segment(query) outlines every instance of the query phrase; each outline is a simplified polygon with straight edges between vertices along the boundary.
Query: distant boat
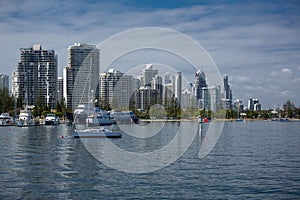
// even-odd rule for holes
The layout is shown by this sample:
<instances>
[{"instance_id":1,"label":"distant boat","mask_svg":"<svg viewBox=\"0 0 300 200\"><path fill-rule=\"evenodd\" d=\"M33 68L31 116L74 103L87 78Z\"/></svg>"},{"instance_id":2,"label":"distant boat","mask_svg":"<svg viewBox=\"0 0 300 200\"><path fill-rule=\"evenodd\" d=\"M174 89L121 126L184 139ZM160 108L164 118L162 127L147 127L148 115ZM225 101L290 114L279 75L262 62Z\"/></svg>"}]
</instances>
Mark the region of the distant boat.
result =
<instances>
[{"instance_id":1,"label":"distant boat","mask_svg":"<svg viewBox=\"0 0 300 200\"><path fill-rule=\"evenodd\" d=\"M211 121L211 118L204 117L206 118L199 117L198 119L198 123L207 123Z\"/></svg>"},{"instance_id":2,"label":"distant boat","mask_svg":"<svg viewBox=\"0 0 300 200\"><path fill-rule=\"evenodd\" d=\"M26 109L25 110L21 110L20 113L18 120L17 126L18 125L19 127L30 126L35 126L36 124L36 123L33 118L33 116L30 110Z\"/></svg>"},{"instance_id":3,"label":"distant boat","mask_svg":"<svg viewBox=\"0 0 300 200\"><path fill-rule=\"evenodd\" d=\"M117 131L111 130L104 128L89 128L80 131L76 131L76 129L72 134L74 138L120 138L122 137L122 133L121 131Z\"/></svg>"},{"instance_id":4,"label":"distant boat","mask_svg":"<svg viewBox=\"0 0 300 200\"><path fill-rule=\"evenodd\" d=\"M236 122L243 122L245 120L241 118L236 118Z\"/></svg>"},{"instance_id":5,"label":"distant boat","mask_svg":"<svg viewBox=\"0 0 300 200\"><path fill-rule=\"evenodd\" d=\"M47 114L45 118L44 123L46 125L59 125L60 123L59 119L56 115L51 113L52 114Z\"/></svg>"},{"instance_id":6,"label":"distant boat","mask_svg":"<svg viewBox=\"0 0 300 200\"><path fill-rule=\"evenodd\" d=\"M0 116L0 126L11 125L13 125L14 124L14 120L13 119L8 113L2 113Z\"/></svg>"},{"instance_id":7,"label":"distant boat","mask_svg":"<svg viewBox=\"0 0 300 200\"><path fill-rule=\"evenodd\" d=\"M117 112L119 111L113 111L111 114L114 118L117 124L129 124L131 123L138 124L139 122L138 116L137 118L136 115L131 111L123 111Z\"/></svg>"},{"instance_id":8,"label":"distant boat","mask_svg":"<svg viewBox=\"0 0 300 200\"><path fill-rule=\"evenodd\" d=\"M271 121L285 122L289 122L290 120L287 118L283 118L275 117L277 118L272 118Z\"/></svg>"}]
</instances>

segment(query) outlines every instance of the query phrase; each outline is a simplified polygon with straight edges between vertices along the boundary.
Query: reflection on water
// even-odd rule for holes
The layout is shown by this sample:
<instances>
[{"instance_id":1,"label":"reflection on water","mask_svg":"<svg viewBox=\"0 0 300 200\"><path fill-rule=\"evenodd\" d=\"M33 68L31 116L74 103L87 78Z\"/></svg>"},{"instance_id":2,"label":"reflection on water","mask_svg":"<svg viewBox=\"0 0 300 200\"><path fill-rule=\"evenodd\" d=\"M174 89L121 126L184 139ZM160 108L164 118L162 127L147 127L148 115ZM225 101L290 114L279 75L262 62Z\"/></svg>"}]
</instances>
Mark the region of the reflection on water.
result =
<instances>
[{"instance_id":1,"label":"reflection on water","mask_svg":"<svg viewBox=\"0 0 300 200\"><path fill-rule=\"evenodd\" d=\"M187 137L195 137L189 149L176 161L163 169L150 173L135 174L122 172L109 168L95 158L85 147L84 143L94 146L93 150L103 154L108 149L103 150L102 144L105 140L99 139L87 139L83 141L71 137L72 127L65 125L46 127L0 127L0 199L17 199L21 198L32 199L76 199L80 198L87 199L127 198L172 199L205 199L209 198L236 199L246 198L265 199L284 199L288 198L297 199L300 195L300 133L300 123L294 122L287 123L269 122L226 123L222 134L213 150L204 159L199 159L199 152L207 130L207 124L203 124L204 135L200 138L194 134L197 127L194 122L171 123L166 122L159 134L144 138L137 138L125 133L123 138L107 140L120 148L132 152L155 152L170 143L182 125L185 129L185 133L178 139L176 144L179 149L185 145ZM144 165L154 164L150 162ZM126 127L129 131L131 127Z\"/></svg>"}]
</instances>

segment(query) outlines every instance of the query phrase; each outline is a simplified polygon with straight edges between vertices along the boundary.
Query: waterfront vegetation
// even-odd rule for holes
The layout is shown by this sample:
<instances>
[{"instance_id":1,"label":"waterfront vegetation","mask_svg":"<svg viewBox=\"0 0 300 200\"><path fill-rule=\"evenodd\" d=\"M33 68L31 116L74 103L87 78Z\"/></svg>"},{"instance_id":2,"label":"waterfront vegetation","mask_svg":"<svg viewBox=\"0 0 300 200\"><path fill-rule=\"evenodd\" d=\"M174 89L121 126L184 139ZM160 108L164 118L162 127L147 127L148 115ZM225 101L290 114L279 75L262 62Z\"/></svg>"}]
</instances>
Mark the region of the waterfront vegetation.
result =
<instances>
[{"instance_id":1,"label":"waterfront vegetation","mask_svg":"<svg viewBox=\"0 0 300 200\"><path fill-rule=\"evenodd\" d=\"M138 118L145 119L156 118L179 119L183 118L184 119L196 118L199 117L218 118L222 116L221 118L232 119L240 118L255 119L269 119L278 117L289 118L296 118L300 119L300 106L298 107L290 100L288 100L283 104L281 109L273 110L274 109L255 111L248 110L243 112L239 112L233 109L229 110L220 110L215 113L207 110L203 110L193 107L186 109L180 109L179 104L174 97L170 102L163 106L157 104L146 109L142 111L135 108L134 102L130 102L129 109L133 111ZM24 102L22 98L16 99L10 95L8 89L0 89L0 113L7 112L13 117L16 111L17 115L20 111L20 109L24 109ZM39 96L36 104L33 109L33 115L41 117L45 116L49 113L53 113L62 118L65 112L71 112L71 110L66 108L63 101L61 102L57 102L55 109L52 109L48 106L44 104L42 100L42 96ZM100 100L100 103L95 105L100 107L105 110L110 110L115 109L116 105L111 106L114 108L109 107L109 103Z\"/></svg>"}]
</instances>

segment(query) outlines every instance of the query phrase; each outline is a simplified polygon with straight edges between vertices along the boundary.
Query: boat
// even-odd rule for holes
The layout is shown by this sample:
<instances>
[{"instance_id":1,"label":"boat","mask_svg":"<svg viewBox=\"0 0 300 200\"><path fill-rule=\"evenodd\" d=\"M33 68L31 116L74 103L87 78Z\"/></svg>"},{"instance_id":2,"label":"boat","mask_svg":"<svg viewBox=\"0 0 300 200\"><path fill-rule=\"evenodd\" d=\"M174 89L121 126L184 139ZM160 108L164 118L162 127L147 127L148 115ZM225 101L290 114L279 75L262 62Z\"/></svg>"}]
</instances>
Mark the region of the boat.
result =
<instances>
[{"instance_id":1,"label":"boat","mask_svg":"<svg viewBox=\"0 0 300 200\"><path fill-rule=\"evenodd\" d=\"M51 113L49 114L47 114L45 118L44 123L46 125L59 125L60 123L59 119L55 114Z\"/></svg>"},{"instance_id":2,"label":"boat","mask_svg":"<svg viewBox=\"0 0 300 200\"><path fill-rule=\"evenodd\" d=\"M117 124L139 124L139 120L137 116L131 111L123 111L117 112L119 111L113 111L111 114L114 118Z\"/></svg>"},{"instance_id":3,"label":"boat","mask_svg":"<svg viewBox=\"0 0 300 200\"><path fill-rule=\"evenodd\" d=\"M30 110L26 109L25 110L21 110L20 113L18 120L17 126L21 127L28 126L35 126L36 124L36 123L33 118L33 116Z\"/></svg>"},{"instance_id":4,"label":"boat","mask_svg":"<svg viewBox=\"0 0 300 200\"><path fill-rule=\"evenodd\" d=\"M114 130L110 130L106 128L102 127L100 128L89 128L79 131L75 130L72 134L74 138L121 138L122 136L122 132L120 131Z\"/></svg>"},{"instance_id":5,"label":"boat","mask_svg":"<svg viewBox=\"0 0 300 200\"><path fill-rule=\"evenodd\" d=\"M14 123L14 121L12 117L7 113L2 113L0 116L0 126L6 126L13 125Z\"/></svg>"},{"instance_id":6,"label":"boat","mask_svg":"<svg viewBox=\"0 0 300 200\"><path fill-rule=\"evenodd\" d=\"M118 138L122 137L122 132L118 129L114 129L112 125L110 129L104 127L100 127L100 125L109 125L116 124L112 117L109 117L108 113L104 111L99 109L97 110L93 104L93 90L91 90L91 83L89 78L89 84L88 91L89 91L87 104L80 103L74 111L74 119L73 124L77 127L72 134L74 138ZM91 68L92 64L91 62L89 77L91 77Z\"/></svg>"},{"instance_id":7,"label":"boat","mask_svg":"<svg viewBox=\"0 0 300 200\"><path fill-rule=\"evenodd\" d=\"M85 124L89 126L104 126L111 125L116 123L113 116L107 111L103 110L98 107L96 107L96 108L90 105L79 104L75 110L74 113L74 122L77 124Z\"/></svg>"}]
</instances>

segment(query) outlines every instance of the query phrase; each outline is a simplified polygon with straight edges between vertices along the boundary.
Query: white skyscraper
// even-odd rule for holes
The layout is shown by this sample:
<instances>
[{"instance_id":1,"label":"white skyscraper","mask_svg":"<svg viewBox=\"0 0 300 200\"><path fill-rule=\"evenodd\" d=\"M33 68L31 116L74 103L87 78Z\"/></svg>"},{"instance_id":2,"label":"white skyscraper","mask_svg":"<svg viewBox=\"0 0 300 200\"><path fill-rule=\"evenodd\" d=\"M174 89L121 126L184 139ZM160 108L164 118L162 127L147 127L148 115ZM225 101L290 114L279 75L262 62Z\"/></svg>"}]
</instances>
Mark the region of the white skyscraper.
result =
<instances>
[{"instance_id":1,"label":"white skyscraper","mask_svg":"<svg viewBox=\"0 0 300 200\"><path fill-rule=\"evenodd\" d=\"M173 77L173 88L174 88L173 90L175 98L177 98L177 99L180 104L181 100L182 86L182 77L181 72L177 72Z\"/></svg>"},{"instance_id":2,"label":"white skyscraper","mask_svg":"<svg viewBox=\"0 0 300 200\"><path fill-rule=\"evenodd\" d=\"M158 102L156 102L160 104L162 103L163 89L162 81L162 77L156 74L152 79L151 83L151 87L152 89L156 89L158 92Z\"/></svg>"},{"instance_id":3,"label":"white skyscraper","mask_svg":"<svg viewBox=\"0 0 300 200\"><path fill-rule=\"evenodd\" d=\"M76 108L78 103L87 103L83 101L88 101L89 96L91 91L87 91L89 87L95 93L93 94L94 98L98 98L98 94L95 94L97 88L99 84L99 64L100 50L94 45L88 45L84 43L76 43L68 47L68 64L65 68L63 78L64 86L63 93L65 102L67 108ZM81 73L77 76L79 71Z\"/></svg>"},{"instance_id":4,"label":"white skyscraper","mask_svg":"<svg viewBox=\"0 0 300 200\"><path fill-rule=\"evenodd\" d=\"M151 88L151 82L153 77L158 74L158 70L153 69L153 65L151 64L146 64L146 68L142 70L142 78L141 82L142 86L150 86Z\"/></svg>"}]
</instances>

